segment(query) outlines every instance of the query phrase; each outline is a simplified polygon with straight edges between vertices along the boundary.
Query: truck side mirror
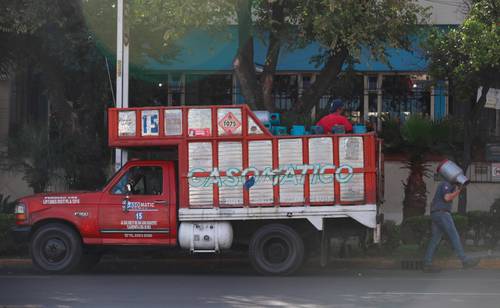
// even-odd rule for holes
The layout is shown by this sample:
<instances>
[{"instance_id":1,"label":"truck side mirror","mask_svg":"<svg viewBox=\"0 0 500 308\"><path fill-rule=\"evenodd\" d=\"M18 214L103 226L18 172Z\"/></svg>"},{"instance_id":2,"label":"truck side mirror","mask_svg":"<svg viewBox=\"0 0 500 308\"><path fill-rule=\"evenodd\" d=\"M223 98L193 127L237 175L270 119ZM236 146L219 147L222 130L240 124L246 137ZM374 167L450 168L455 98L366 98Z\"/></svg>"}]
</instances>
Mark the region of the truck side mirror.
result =
<instances>
[{"instance_id":1,"label":"truck side mirror","mask_svg":"<svg viewBox=\"0 0 500 308\"><path fill-rule=\"evenodd\" d=\"M128 195L129 194L132 192L132 185L129 183L127 183L125 187Z\"/></svg>"}]
</instances>

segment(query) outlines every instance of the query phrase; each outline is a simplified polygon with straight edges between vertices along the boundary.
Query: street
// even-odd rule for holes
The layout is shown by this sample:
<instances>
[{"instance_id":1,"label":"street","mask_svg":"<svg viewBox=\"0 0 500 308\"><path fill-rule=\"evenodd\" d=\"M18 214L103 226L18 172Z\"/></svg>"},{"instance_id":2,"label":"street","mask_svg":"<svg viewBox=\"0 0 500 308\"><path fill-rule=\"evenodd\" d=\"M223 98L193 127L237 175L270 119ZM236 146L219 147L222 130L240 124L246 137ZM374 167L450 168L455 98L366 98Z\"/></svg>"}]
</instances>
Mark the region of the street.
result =
<instances>
[{"instance_id":1,"label":"street","mask_svg":"<svg viewBox=\"0 0 500 308\"><path fill-rule=\"evenodd\" d=\"M500 272L492 270L449 270L436 274L427 274L417 271L387 270L322 269L318 267L309 266L297 275L289 277L263 277L257 275L244 263L183 262L179 264L159 261L131 261L127 262L104 262L91 272L85 274L52 276L40 274L31 267L3 266L0 270L0 307L198 307L204 305L215 307L411 307L498 307L500 300Z\"/></svg>"}]
</instances>

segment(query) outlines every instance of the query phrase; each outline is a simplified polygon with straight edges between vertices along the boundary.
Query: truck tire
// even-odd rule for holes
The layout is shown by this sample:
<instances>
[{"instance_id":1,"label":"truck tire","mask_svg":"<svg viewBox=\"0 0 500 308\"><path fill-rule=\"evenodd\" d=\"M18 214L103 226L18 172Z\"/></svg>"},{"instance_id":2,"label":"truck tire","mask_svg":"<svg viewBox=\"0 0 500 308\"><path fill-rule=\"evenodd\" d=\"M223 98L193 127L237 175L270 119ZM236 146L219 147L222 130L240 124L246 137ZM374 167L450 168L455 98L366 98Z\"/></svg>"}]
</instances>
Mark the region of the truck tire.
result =
<instances>
[{"instance_id":1,"label":"truck tire","mask_svg":"<svg viewBox=\"0 0 500 308\"><path fill-rule=\"evenodd\" d=\"M280 224L270 224L262 227L255 233L250 242L249 247L249 254L250 260L254 268L260 273L266 275L288 275L294 273L302 265L304 258L304 244L302 238L293 229L288 226Z\"/></svg>"},{"instance_id":2,"label":"truck tire","mask_svg":"<svg viewBox=\"0 0 500 308\"><path fill-rule=\"evenodd\" d=\"M50 273L68 273L77 269L81 259L82 253L82 243L79 234L71 228L63 224L57 223L52 223L40 227L33 235L31 240L30 249L31 256L34 264L40 270Z\"/></svg>"}]
</instances>

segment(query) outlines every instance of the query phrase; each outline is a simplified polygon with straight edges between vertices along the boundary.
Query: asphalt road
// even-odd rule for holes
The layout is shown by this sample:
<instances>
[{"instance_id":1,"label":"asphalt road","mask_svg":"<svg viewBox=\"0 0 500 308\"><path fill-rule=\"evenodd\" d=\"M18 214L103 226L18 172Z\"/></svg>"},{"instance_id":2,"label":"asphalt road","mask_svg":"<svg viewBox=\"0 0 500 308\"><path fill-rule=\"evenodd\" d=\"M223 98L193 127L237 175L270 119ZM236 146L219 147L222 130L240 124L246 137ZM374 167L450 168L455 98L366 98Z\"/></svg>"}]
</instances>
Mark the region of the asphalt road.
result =
<instances>
[{"instance_id":1,"label":"asphalt road","mask_svg":"<svg viewBox=\"0 0 500 308\"><path fill-rule=\"evenodd\" d=\"M61 307L198 307L204 305L214 307L302 307L306 308L325 307L468 307L500 307L500 271L484 270L450 270L435 274L425 274L417 271L381 270L325 269L310 267L293 277L262 277L253 273L245 263L216 263L192 262L174 263L137 261L133 262L105 262L89 273L76 275L43 275L29 267L0 267L0 307Z\"/></svg>"}]
</instances>

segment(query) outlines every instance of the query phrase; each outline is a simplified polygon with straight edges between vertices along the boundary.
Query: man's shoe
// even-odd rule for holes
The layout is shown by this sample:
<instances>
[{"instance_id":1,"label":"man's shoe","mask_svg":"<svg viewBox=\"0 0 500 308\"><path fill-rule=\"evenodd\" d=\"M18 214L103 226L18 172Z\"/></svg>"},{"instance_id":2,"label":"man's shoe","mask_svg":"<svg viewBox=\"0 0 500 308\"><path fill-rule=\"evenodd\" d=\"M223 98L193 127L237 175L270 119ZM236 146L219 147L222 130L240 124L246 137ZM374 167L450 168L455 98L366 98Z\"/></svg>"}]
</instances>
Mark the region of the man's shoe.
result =
<instances>
[{"instance_id":1,"label":"man's shoe","mask_svg":"<svg viewBox=\"0 0 500 308\"><path fill-rule=\"evenodd\" d=\"M441 268L431 265L425 265L424 263L422 270L425 273L437 273L441 272Z\"/></svg>"},{"instance_id":2,"label":"man's shoe","mask_svg":"<svg viewBox=\"0 0 500 308\"><path fill-rule=\"evenodd\" d=\"M478 265L481 259L479 258L468 258L470 259L466 259L463 263L463 268L466 269L472 268Z\"/></svg>"}]
</instances>

